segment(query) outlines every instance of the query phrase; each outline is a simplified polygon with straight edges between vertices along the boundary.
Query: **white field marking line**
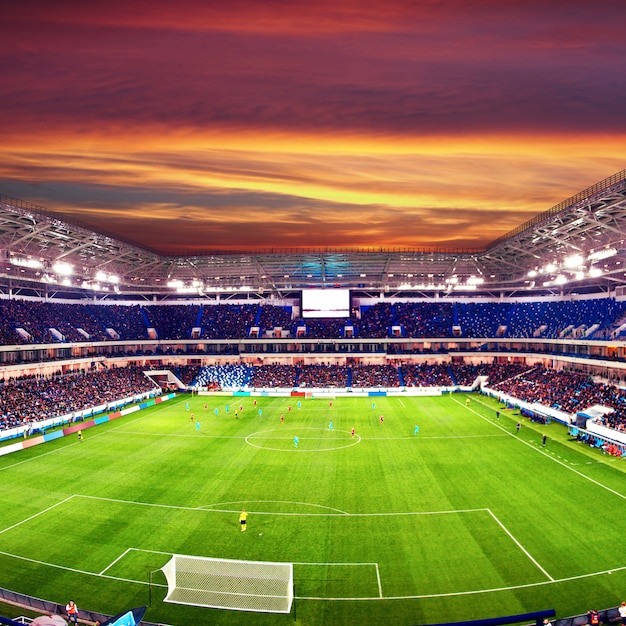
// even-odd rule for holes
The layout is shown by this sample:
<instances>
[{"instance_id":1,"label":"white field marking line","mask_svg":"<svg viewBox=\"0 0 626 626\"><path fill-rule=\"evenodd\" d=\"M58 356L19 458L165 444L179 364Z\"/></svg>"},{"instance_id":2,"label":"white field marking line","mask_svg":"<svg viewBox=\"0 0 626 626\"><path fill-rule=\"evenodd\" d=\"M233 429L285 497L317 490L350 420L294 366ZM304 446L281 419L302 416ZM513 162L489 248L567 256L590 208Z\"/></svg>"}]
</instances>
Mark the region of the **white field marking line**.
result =
<instances>
[{"instance_id":1,"label":"white field marking line","mask_svg":"<svg viewBox=\"0 0 626 626\"><path fill-rule=\"evenodd\" d=\"M292 562L293 565L312 566L377 566L377 562Z\"/></svg>"},{"instance_id":2,"label":"white field marking line","mask_svg":"<svg viewBox=\"0 0 626 626\"><path fill-rule=\"evenodd\" d=\"M149 585L149 582L112 576L105 574L101 574L55 564L30 558L21 556L6 552L0 550L0 555L40 565L84 575L106 578L107 579L143 585ZM156 586L165 587L166 585L152 583Z\"/></svg>"},{"instance_id":3,"label":"white field marking line","mask_svg":"<svg viewBox=\"0 0 626 626\"><path fill-rule=\"evenodd\" d=\"M171 438L175 437L184 438L192 438L197 439L197 433L191 434L161 433L137 431L118 431L114 434L160 437L164 437ZM203 432L204 438L219 439L245 439L245 436L235 436L215 435Z\"/></svg>"},{"instance_id":4,"label":"white field marking line","mask_svg":"<svg viewBox=\"0 0 626 626\"><path fill-rule=\"evenodd\" d=\"M71 446L78 445L79 442L75 442L62 447L48 451L24 460L20 461L14 463L0 468L0 471L6 470L34 460L39 459L48 455L57 453L66 449ZM36 448L26 448L29 449L37 449Z\"/></svg>"},{"instance_id":5,"label":"white field marking line","mask_svg":"<svg viewBox=\"0 0 626 626\"><path fill-rule=\"evenodd\" d=\"M363 442L374 441L397 440L412 440L412 441L424 439L429 440L446 439L444 440L461 439L477 439L498 437L504 437L507 435L503 433L501 434L469 435L439 436L425 436L420 434L416 435L409 435L402 437L371 437L363 438Z\"/></svg>"},{"instance_id":6,"label":"white field marking line","mask_svg":"<svg viewBox=\"0 0 626 626\"><path fill-rule=\"evenodd\" d=\"M103 575L106 571L112 567L119 561L125 557L133 548L128 548L118 557L102 570L100 572L98 575Z\"/></svg>"},{"instance_id":7,"label":"white field marking line","mask_svg":"<svg viewBox=\"0 0 626 626\"><path fill-rule=\"evenodd\" d=\"M297 452L302 453L321 453L347 449L361 442L361 437L357 434L349 439L340 439L335 438L335 441L339 443L346 442L342 445L337 445L333 447L314 449L309 449L296 447L282 448L274 448L263 445L259 445L251 441L251 438L266 433L276 432L276 428L271 430L257 431L246 436L245 439L246 444L255 448L264 450L291 453ZM299 438L299 441L320 441L320 437L312 438L303 437L305 438ZM327 430L322 428L312 427L304 427L299 429L300 431L305 430ZM335 431L334 428L332 432L342 432L348 434L352 432L340 430ZM291 436L285 436L279 440L291 439Z\"/></svg>"},{"instance_id":8,"label":"white field marking line","mask_svg":"<svg viewBox=\"0 0 626 626\"><path fill-rule=\"evenodd\" d=\"M257 449L271 451L291 453L322 453L343 450L351 447L360 443L360 437L357 436L357 439L352 443L347 445L324 448L314 449L299 448L294 447L290 448L274 448L266 446L257 445L247 441L246 442L249 446Z\"/></svg>"},{"instance_id":9,"label":"white field marking line","mask_svg":"<svg viewBox=\"0 0 626 626\"><path fill-rule=\"evenodd\" d=\"M403 406L402 407L406 409L406 407L402 400L403 399L399 399L399 403Z\"/></svg>"},{"instance_id":10,"label":"white field marking line","mask_svg":"<svg viewBox=\"0 0 626 626\"><path fill-rule=\"evenodd\" d=\"M285 428L293 428L299 431L311 430L335 433L340 433L351 434L351 431L339 429L329 429L326 427L293 427L290 425ZM282 426L278 428L273 428L268 430L256 431L247 435L246 438L263 435L267 433L279 433L283 430ZM276 439L292 438L288 434L283 432L282 436L274 437ZM299 439L306 439L307 437L301 438ZM313 440L313 437L309 438Z\"/></svg>"},{"instance_id":11,"label":"white field marking line","mask_svg":"<svg viewBox=\"0 0 626 626\"><path fill-rule=\"evenodd\" d=\"M370 441L415 440L416 438L423 439L447 439L445 440L460 439L507 437L507 433L496 434L474 435L434 436L416 435L397 437L362 437L355 433L355 438L359 436L362 442ZM197 434L158 433L139 431L118 431L115 434L160 437L169 437L190 438L197 439ZM250 435L234 436L218 435L210 434L205 431L201 433L205 438L214 439L244 439L259 434L259 432L272 432L270 431L259 431ZM291 436L286 434L281 437L265 437L264 440L274 440L278 441L291 440ZM328 438L300 437L300 441L312 441L323 440L328 441ZM334 429L330 432L335 432L351 434L350 431L346 431ZM344 441L343 439L335 438L339 441Z\"/></svg>"},{"instance_id":12,"label":"white field marking line","mask_svg":"<svg viewBox=\"0 0 626 626\"><path fill-rule=\"evenodd\" d=\"M554 579L536 560L521 544L490 509L487 509L488 512L496 522L502 529L535 566L551 581L554 581Z\"/></svg>"},{"instance_id":13,"label":"white field marking line","mask_svg":"<svg viewBox=\"0 0 626 626\"><path fill-rule=\"evenodd\" d=\"M626 566L606 570L554 580L504 587L448 593L395 596L382 597L385 600L396 600L419 599L464 596L537 587L593 577L626 570ZM0 551L0 555L53 568L89 576L95 576L118 581L144 585L151 585L146 581L140 581L91 572L54 564ZM380 600L380 597L361 597L345 598L296 596L296 599L324 601L366 601ZM166 585L159 583L151 583L155 586L165 588ZM149 550L143 550L147 552L161 552ZM166 551L161 554L171 554Z\"/></svg>"},{"instance_id":14,"label":"white field marking line","mask_svg":"<svg viewBox=\"0 0 626 626\"><path fill-rule=\"evenodd\" d=\"M336 512L345 515L349 515L349 513L337 508L318 504L294 501L270 500L241 500L237 501L233 501L223 502L206 505L199 507L204 510L211 511L210 507L214 507L235 504L266 503L279 504L292 504L320 508Z\"/></svg>"},{"instance_id":15,"label":"white field marking line","mask_svg":"<svg viewBox=\"0 0 626 626\"><path fill-rule=\"evenodd\" d=\"M626 495L619 492L611 488L573 468L571 466L549 454L542 449L537 448L530 443L523 440L515 434L508 431L503 427L495 423L469 407L465 407L469 410L482 419L503 431L520 442L533 450L581 477L587 480L601 488L625 500L626 500ZM460 405L462 405L462 403L455 399L452 399ZM479 403L485 406L483 403Z\"/></svg>"},{"instance_id":16,"label":"white field marking line","mask_svg":"<svg viewBox=\"0 0 626 626\"><path fill-rule=\"evenodd\" d=\"M89 437L89 439L93 439L94 437L105 436L137 422L147 418L146 417L145 410L141 411L137 411L138 415L133 419L127 422L122 423L105 431L100 431ZM162 403L159 405L157 405L151 413L159 413L167 409L172 407L166 403ZM134 413L129 414L134 416ZM123 416L122 419L128 416Z\"/></svg>"},{"instance_id":17,"label":"white field marking line","mask_svg":"<svg viewBox=\"0 0 626 626\"><path fill-rule=\"evenodd\" d=\"M19 526L39 516L44 514L76 497L76 494L73 495L68 497L63 500L56 503L34 514L29 517L6 528L0 530L0 535Z\"/></svg>"},{"instance_id":18,"label":"white field marking line","mask_svg":"<svg viewBox=\"0 0 626 626\"><path fill-rule=\"evenodd\" d=\"M382 592L382 588L379 567L377 562L307 562L292 562L292 565L309 566L373 566L375 569L379 594L378 599L384 599Z\"/></svg>"},{"instance_id":19,"label":"white field marking line","mask_svg":"<svg viewBox=\"0 0 626 626\"><path fill-rule=\"evenodd\" d=\"M175 553L156 550L147 549L135 548L129 548L128 551L132 550L133 551L137 551L150 553L167 555L174 556Z\"/></svg>"},{"instance_id":20,"label":"white field marking line","mask_svg":"<svg viewBox=\"0 0 626 626\"><path fill-rule=\"evenodd\" d=\"M288 516L301 517L391 517L452 514L482 512L489 511L487 508L472 509L411 512L389 512L367 513L350 513L346 512L334 513L296 513L284 512L280 513L268 511L249 511L249 514L262 515ZM95 500L150 507L189 511L229 513L239 513L241 509L208 509L205 507L213 505L205 505L194 507L143 502L80 494L76 494L72 497L80 497Z\"/></svg>"},{"instance_id":21,"label":"white field marking line","mask_svg":"<svg viewBox=\"0 0 626 626\"><path fill-rule=\"evenodd\" d=\"M336 514L326 514L254 512L253 514L287 516L317 516L334 517L338 516L365 517L410 515L428 515L487 511L498 524L542 573L552 582L560 582L585 578L626 569L626 566L603 571L556 580L547 573L523 547L493 513L489 508L448 511L395 513L353 514L346 513ZM173 554L168 552L130 548L116 559L99 574L52 564L4 552L0 553L7 556L35 563L78 573L103 577L115 580L140 584L150 584L144 582L107 575L103 573L132 550L164 554ZM211 512L206 509L168 505L143 503L77 494L75 494L12 526L0 531L0 534L32 519L76 497L130 504L163 508ZM384 599L400 599L442 597L464 595L530 587L547 584L543 582L516 586L464 592L453 592L445 594L433 594L417 596L407 596L389 597ZM342 563L345 565L376 565L379 588L379 598L383 598L378 563ZM302 597L299 599L322 600L347 600L351 599L360 600L377 598L330 598ZM323 563L320 565L342 565L341 563ZM318 565L315 563L297 563L303 565ZM215 512L237 512L233 510Z\"/></svg>"},{"instance_id":22,"label":"white field marking line","mask_svg":"<svg viewBox=\"0 0 626 626\"><path fill-rule=\"evenodd\" d=\"M299 437L299 442L306 441L321 441L334 442L341 442L346 441L346 438L339 437L309 436L305 436L303 437ZM263 437L263 441L292 441L294 437L290 434L285 433L281 437L280 435L269 437ZM347 431L341 431L333 430L332 433L337 433L346 432L347 435L351 434ZM347 439L348 442L352 439ZM355 439L357 436L355 432Z\"/></svg>"},{"instance_id":23,"label":"white field marking line","mask_svg":"<svg viewBox=\"0 0 626 626\"><path fill-rule=\"evenodd\" d=\"M609 574L615 572L626 570L626 566L601 571L559 579L510 586L457 592L451 592L435 594L408 595L400 596L389 596L382 598L385 600L404 600L425 599L466 596L473 595L510 591L521 589L546 586L576 580ZM322 597L296 596L296 599L305 600L328 601L369 601L380 600L376 597L326 598Z\"/></svg>"},{"instance_id":24,"label":"white field marking line","mask_svg":"<svg viewBox=\"0 0 626 626\"><path fill-rule=\"evenodd\" d=\"M121 424L110 429L106 432L95 433L86 440L82 442L75 442L53 450L45 452L27 459L13 463L13 464L0 467L0 471L12 468L28 462L36 460L48 455L60 452L72 446L78 445L95 437L102 436L129 424ZM146 416L139 416L129 422L130 424ZM159 410L167 407L163 406L158 409Z\"/></svg>"},{"instance_id":25,"label":"white field marking line","mask_svg":"<svg viewBox=\"0 0 626 626\"><path fill-rule=\"evenodd\" d=\"M120 499L111 498L94 496L81 494L77 494L77 497L80 497L95 500L113 502L117 503L159 508L179 510L198 511L206 511L201 507L192 507L172 505L153 503L148 503L136 501L131 501Z\"/></svg>"},{"instance_id":26,"label":"white field marking line","mask_svg":"<svg viewBox=\"0 0 626 626\"><path fill-rule=\"evenodd\" d=\"M378 586L379 592L379 598L383 599L382 587L378 563L375 564L376 569L376 573Z\"/></svg>"},{"instance_id":27,"label":"white field marking line","mask_svg":"<svg viewBox=\"0 0 626 626\"><path fill-rule=\"evenodd\" d=\"M137 551L158 554L163 554L173 556L173 553L160 551L135 548L131 547L126 549L122 554L113 561L98 574L98 576L103 576L107 570L108 570L125 557L129 552L133 551Z\"/></svg>"}]
</instances>

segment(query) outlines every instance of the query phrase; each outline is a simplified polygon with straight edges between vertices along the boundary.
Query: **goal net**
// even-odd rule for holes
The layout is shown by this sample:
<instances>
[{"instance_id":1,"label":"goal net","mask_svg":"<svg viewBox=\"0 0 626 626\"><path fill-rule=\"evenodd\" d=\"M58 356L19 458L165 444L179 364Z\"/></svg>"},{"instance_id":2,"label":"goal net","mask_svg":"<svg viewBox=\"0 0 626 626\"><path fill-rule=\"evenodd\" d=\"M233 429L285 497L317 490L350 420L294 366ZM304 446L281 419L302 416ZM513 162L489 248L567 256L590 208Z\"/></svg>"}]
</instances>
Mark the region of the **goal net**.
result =
<instances>
[{"instance_id":1,"label":"goal net","mask_svg":"<svg viewBox=\"0 0 626 626\"><path fill-rule=\"evenodd\" d=\"M215 608L260 612L289 613L293 602L293 564L256 561L246 561L178 555L174 555L162 569L168 583L168 591L165 601L175 603Z\"/></svg>"}]
</instances>

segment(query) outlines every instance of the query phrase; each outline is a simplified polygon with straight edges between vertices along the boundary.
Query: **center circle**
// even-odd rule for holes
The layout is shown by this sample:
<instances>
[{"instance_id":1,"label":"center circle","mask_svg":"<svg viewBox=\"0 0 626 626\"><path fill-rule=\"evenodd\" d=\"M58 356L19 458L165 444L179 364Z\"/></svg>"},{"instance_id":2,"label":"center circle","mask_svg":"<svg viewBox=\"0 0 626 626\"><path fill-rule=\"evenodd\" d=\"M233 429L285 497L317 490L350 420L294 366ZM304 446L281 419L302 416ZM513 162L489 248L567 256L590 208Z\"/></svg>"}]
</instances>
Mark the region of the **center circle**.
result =
<instances>
[{"instance_id":1,"label":"center circle","mask_svg":"<svg viewBox=\"0 0 626 626\"><path fill-rule=\"evenodd\" d=\"M324 452L348 448L360 443L361 438L357 433L353 436L351 432L337 429L327 429L308 427L303 427L287 431L282 429L258 431L245 437L246 443L253 447L266 450L288 452Z\"/></svg>"}]
</instances>

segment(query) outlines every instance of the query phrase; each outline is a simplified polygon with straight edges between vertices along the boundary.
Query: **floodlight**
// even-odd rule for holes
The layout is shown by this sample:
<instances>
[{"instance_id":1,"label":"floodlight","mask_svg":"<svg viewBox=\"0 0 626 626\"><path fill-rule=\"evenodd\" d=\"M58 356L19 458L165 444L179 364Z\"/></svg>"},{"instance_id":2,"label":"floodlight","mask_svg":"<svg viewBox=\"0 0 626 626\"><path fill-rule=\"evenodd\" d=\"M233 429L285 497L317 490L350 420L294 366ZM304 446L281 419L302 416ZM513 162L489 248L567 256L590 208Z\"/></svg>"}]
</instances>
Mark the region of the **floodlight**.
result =
<instances>
[{"instance_id":1,"label":"floodlight","mask_svg":"<svg viewBox=\"0 0 626 626\"><path fill-rule=\"evenodd\" d=\"M606 248L598 250L589 254L587 258L592 261L597 260L601 260L615 256L617 254L617 250L612 247L610 248Z\"/></svg>"},{"instance_id":2,"label":"floodlight","mask_svg":"<svg viewBox=\"0 0 626 626\"><path fill-rule=\"evenodd\" d=\"M101 270L98 270L95 275L95 280L102 282L106 282L114 284L119 284L119 277L115 275L109 274Z\"/></svg>"},{"instance_id":3,"label":"floodlight","mask_svg":"<svg viewBox=\"0 0 626 626\"><path fill-rule=\"evenodd\" d=\"M58 262L53 265L52 269L56 274L64 276L71 276L74 271L73 266L68 263L64 262Z\"/></svg>"},{"instance_id":4,"label":"floodlight","mask_svg":"<svg viewBox=\"0 0 626 626\"><path fill-rule=\"evenodd\" d=\"M470 283L463 285L464 284L455 285L454 288L457 291L473 291L477 289L477 285L475 284L469 284Z\"/></svg>"},{"instance_id":5,"label":"floodlight","mask_svg":"<svg viewBox=\"0 0 626 626\"><path fill-rule=\"evenodd\" d=\"M39 269L43 267L43 263L37 259L24 258L16 257L11 257L9 262L13 265L35 269Z\"/></svg>"},{"instance_id":6,"label":"floodlight","mask_svg":"<svg viewBox=\"0 0 626 626\"><path fill-rule=\"evenodd\" d=\"M574 254L569 256L564 259L564 267L570 269L578 267L582 265L584 261L583 257L579 254Z\"/></svg>"}]
</instances>

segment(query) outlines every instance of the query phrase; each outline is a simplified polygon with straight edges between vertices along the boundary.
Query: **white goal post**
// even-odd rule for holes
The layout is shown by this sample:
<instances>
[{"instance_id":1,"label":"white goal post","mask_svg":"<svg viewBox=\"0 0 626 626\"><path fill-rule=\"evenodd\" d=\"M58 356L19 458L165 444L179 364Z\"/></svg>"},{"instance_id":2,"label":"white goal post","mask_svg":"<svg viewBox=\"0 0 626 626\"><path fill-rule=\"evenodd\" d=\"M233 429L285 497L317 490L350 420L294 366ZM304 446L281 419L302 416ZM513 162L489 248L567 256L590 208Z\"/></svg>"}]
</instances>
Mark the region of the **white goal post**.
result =
<instances>
[{"instance_id":1,"label":"white goal post","mask_svg":"<svg viewBox=\"0 0 626 626\"><path fill-rule=\"evenodd\" d=\"M168 602L214 608L261 612L290 613L293 601L293 564L271 562L234 560L181 555L175 554L161 569L165 575L168 585L168 593L164 600Z\"/></svg>"}]
</instances>

